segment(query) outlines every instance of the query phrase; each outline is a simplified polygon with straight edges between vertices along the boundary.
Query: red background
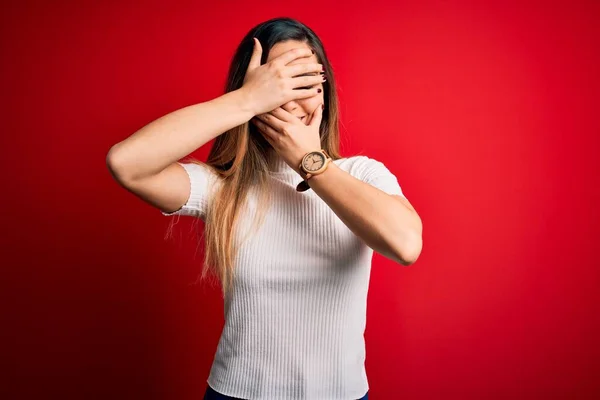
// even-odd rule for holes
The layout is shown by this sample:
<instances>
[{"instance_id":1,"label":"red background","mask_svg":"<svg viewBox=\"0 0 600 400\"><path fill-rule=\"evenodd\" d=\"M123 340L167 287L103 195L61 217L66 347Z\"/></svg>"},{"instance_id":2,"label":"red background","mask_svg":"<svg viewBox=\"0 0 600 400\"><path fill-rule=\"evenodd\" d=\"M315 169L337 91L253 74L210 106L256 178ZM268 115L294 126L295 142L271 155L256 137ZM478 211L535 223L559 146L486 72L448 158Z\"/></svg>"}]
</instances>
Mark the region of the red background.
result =
<instances>
[{"instance_id":1,"label":"red background","mask_svg":"<svg viewBox=\"0 0 600 400\"><path fill-rule=\"evenodd\" d=\"M201 252L196 253L192 221L182 218L174 229L174 239L164 240L169 219L116 185L104 165L108 148L164 113L220 95L230 58L243 35L254 25L275 16L292 16L310 25L322 39L335 70L342 104L343 154L363 153L384 162L396 176L424 222L424 247L418 262L407 269L375 254L369 295L366 361L372 399L489 399L588 398L600 396L599 262L597 256L599 217L599 133L598 106L600 58L599 3L563 1L538 3L423 1L391 2L374 0L354 3L260 1L196 2L16 1L2 3L2 218L2 381L3 398L201 399L222 325L222 303L217 286L192 284L200 270ZM204 160L209 144L194 154Z\"/></svg>"}]
</instances>

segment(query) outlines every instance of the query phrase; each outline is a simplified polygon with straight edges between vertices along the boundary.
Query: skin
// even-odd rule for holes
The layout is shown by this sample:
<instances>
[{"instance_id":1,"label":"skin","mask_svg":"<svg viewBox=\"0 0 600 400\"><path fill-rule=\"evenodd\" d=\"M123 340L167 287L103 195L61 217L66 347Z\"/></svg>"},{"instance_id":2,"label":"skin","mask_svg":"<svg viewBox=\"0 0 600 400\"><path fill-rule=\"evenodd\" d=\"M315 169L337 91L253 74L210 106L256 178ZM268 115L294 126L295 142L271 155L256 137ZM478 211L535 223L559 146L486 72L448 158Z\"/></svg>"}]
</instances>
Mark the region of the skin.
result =
<instances>
[{"instance_id":1,"label":"skin","mask_svg":"<svg viewBox=\"0 0 600 400\"><path fill-rule=\"evenodd\" d=\"M359 180L331 162L329 167L322 173L311 178L310 185L314 191L356 235L360 237L373 249L383 255L403 265L411 265L419 257L422 247L422 221L412 205L404 196L390 195L373 186ZM257 115L252 121L277 153L298 173L298 163L306 153L320 148L319 134L318 130L322 117L323 92L312 97L288 102L268 113ZM297 46L306 46L303 42L289 41L275 45L269 55L268 61ZM315 55L296 59L289 64L318 62ZM297 119L305 115L301 122Z\"/></svg>"},{"instance_id":2,"label":"skin","mask_svg":"<svg viewBox=\"0 0 600 400\"><path fill-rule=\"evenodd\" d=\"M315 96L304 99L293 100L282 105L281 108L298 117L304 117L300 120L306 125L308 124L308 116L312 114L316 109L319 106L324 102L323 91ZM294 48L310 48L307 44L303 42L292 40L288 41L280 42L274 45L270 51L267 60L269 62L280 55ZM294 60L287 65L291 65L313 63L320 63L315 54L309 57L301 57ZM323 84L319 84L315 87L323 89ZM316 73L312 73L309 75L319 75Z\"/></svg>"},{"instance_id":3,"label":"skin","mask_svg":"<svg viewBox=\"0 0 600 400\"><path fill-rule=\"evenodd\" d=\"M323 82L307 87L318 89L322 92L307 98L292 100L269 112L257 115L251 121L270 144L274 150L285 160L288 165L299 173L298 165L305 154L321 148L319 128L322 118L324 105ZM303 42L291 40L290 41L280 42L273 46L266 61L268 63L293 49L301 48L310 50L309 46ZM299 64L310 64L319 63L316 56L312 55L293 59L286 65L291 66ZM298 76L309 75L317 76L320 72L311 72Z\"/></svg>"}]
</instances>

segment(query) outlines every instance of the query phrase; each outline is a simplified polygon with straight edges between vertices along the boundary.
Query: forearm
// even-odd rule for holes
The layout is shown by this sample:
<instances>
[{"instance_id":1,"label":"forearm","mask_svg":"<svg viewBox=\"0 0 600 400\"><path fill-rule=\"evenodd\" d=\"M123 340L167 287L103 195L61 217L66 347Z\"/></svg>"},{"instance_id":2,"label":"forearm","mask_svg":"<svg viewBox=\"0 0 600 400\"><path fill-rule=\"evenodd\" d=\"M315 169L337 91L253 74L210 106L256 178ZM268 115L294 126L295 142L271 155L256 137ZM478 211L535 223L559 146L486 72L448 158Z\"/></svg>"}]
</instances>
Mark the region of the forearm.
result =
<instances>
[{"instance_id":1,"label":"forearm","mask_svg":"<svg viewBox=\"0 0 600 400\"><path fill-rule=\"evenodd\" d=\"M351 231L362 239L370 247L379 253L405 266L415 261L421 250L421 221L418 215L397 199L375 187L357 179L331 162L325 173L314 176L309 180L311 188L320 196Z\"/></svg>"},{"instance_id":2,"label":"forearm","mask_svg":"<svg viewBox=\"0 0 600 400\"><path fill-rule=\"evenodd\" d=\"M224 132L248 121L254 116L247 95L240 89L225 94L212 100L182 108L165 115L146 125L124 140L112 146L107 156L107 163L114 170L128 179L134 179L152 175L158 173L171 164L188 155Z\"/></svg>"}]
</instances>

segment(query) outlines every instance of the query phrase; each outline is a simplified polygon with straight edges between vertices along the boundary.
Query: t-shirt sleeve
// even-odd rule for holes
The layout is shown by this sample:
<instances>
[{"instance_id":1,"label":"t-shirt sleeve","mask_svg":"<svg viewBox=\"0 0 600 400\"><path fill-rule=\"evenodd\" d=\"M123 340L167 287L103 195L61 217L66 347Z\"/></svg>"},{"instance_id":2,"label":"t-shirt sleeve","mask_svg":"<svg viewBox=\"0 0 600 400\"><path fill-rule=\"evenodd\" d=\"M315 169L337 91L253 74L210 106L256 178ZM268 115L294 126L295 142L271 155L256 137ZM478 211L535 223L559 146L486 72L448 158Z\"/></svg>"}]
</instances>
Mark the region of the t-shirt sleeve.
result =
<instances>
[{"instance_id":1,"label":"t-shirt sleeve","mask_svg":"<svg viewBox=\"0 0 600 400\"><path fill-rule=\"evenodd\" d=\"M193 163L179 163L187 173L190 183L190 196L184 205L178 210L171 212L160 211L165 216L172 216L177 215L198 217L204 219L209 201L214 191L215 187L218 182L218 177L215 172L211 170L205 165Z\"/></svg>"},{"instance_id":2,"label":"t-shirt sleeve","mask_svg":"<svg viewBox=\"0 0 600 400\"><path fill-rule=\"evenodd\" d=\"M381 162L366 156L356 156L351 170L353 176L389 194L406 197L403 192L395 175L391 173L389 169Z\"/></svg>"}]
</instances>

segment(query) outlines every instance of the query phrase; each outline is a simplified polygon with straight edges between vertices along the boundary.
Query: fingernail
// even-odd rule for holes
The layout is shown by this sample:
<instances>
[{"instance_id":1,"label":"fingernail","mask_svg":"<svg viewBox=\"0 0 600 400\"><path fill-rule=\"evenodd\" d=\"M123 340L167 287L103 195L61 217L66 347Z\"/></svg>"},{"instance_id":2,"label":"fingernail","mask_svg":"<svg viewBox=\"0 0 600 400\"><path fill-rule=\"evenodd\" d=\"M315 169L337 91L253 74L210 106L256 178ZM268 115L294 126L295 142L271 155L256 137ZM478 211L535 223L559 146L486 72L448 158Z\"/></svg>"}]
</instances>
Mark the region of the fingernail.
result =
<instances>
[{"instance_id":1,"label":"fingernail","mask_svg":"<svg viewBox=\"0 0 600 400\"><path fill-rule=\"evenodd\" d=\"M312 54L315 54L315 51L311 49Z\"/></svg>"},{"instance_id":2,"label":"fingernail","mask_svg":"<svg viewBox=\"0 0 600 400\"><path fill-rule=\"evenodd\" d=\"M317 91L319 93L323 92L321 91L323 90L319 88Z\"/></svg>"},{"instance_id":3,"label":"fingernail","mask_svg":"<svg viewBox=\"0 0 600 400\"><path fill-rule=\"evenodd\" d=\"M322 110L324 110L325 106L324 108L324 104L322 104Z\"/></svg>"}]
</instances>

